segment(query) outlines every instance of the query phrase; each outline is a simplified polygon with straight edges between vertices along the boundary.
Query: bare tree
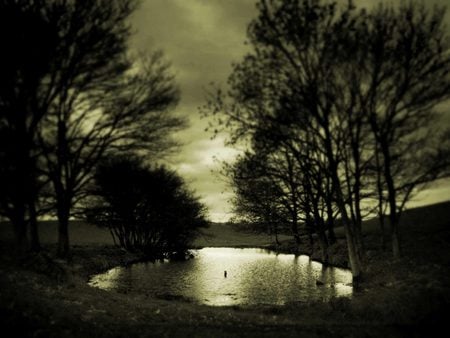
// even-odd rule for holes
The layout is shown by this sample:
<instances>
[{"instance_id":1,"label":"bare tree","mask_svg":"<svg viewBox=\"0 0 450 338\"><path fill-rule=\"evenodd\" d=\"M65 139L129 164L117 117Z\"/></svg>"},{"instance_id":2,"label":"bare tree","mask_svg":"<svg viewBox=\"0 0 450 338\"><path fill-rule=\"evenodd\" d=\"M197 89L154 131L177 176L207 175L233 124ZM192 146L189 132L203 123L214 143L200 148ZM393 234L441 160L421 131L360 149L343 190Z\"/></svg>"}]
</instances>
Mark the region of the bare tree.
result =
<instances>
[{"instance_id":1,"label":"bare tree","mask_svg":"<svg viewBox=\"0 0 450 338\"><path fill-rule=\"evenodd\" d=\"M90 179L94 166L106 151L131 151L155 154L167 151L173 144L167 136L169 131L179 128L184 124L183 120L169 114L168 109L178 101L178 91L160 51L141 58L130 57L126 48L131 31L127 20L136 7L137 0L107 0L81 1L65 0L43 1L39 0L25 1L4 0L0 2L2 32L8 53L2 53L2 77L0 87L0 127L10 142L1 145L1 153L6 162L2 169L5 173L11 188L6 189L1 199L1 211L11 219L14 226L19 247L25 247L27 223L32 225L32 235L36 236L36 205L41 187L50 181L54 191L54 205L59 221L59 253L64 256L68 253L68 222L72 208L84 196L83 188Z\"/></svg>"},{"instance_id":2,"label":"bare tree","mask_svg":"<svg viewBox=\"0 0 450 338\"><path fill-rule=\"evenodd\" d=\"M211 99L207 108L217 118L216 131L225 130L231 134L230 143L253 146L254 139L276 151L281 143L296 161L297 173L306 173L301 181L304 194L303 211L307 220L322 228L325 213L333 221L333 208L337 208L345 229L350 262L355 282L361 278L364 267L364 248L362 240L362 221L371 208L365 212L364 207L376 197L382 225L384 209L388 207L394 258L400 255L400 244L398 226L400 214L406 203L419 186L448 174L448 131L437 126L435 106L450 97L450 66L449 39L442 22L445 11L437 7L430 13L423 5L413 2L399 7L381 6L369 12L365 10L357 11L352 2L340 8L334 2L286 0L261 0L258 5L259 13L249 26L248 34L252 50L234 69L229 81L230 91L224 94L220 91Z\"/></svg>"},{"instance_id":3,"label":"bare tree","mask_svg":"<svg viewBox=\"0 0 450 338\"><path fill-rule=\"evenodd\" d=\"M342 153L349 141L343 122L357 104L352 100L338 100L339 95L347 95L349 90L340 78L342 60L339 56L341 37L352 28L353 24L349 18L354 14L351 5L339 13L335 4L323 4L319 1L262 1L258 3L259 15L249 26L249 39L253 50L241 63L236 65L229 82L231 88L225 97L221 92L213 101L211 112L223 112L218 124L232 133L231 142L248 141L254 135L265 135L265 142L282 143L290 149L290 155L297 159L298 167L309 173L303 181L306 195L305 217L323 232L324 228L321 197L325 197L336 204L345 228L350 262L355 282L361 278L363 249L359 231L349 215L347 207L349 199L345 191L345 182L342 177L344 157ZM328 194L318 194L321 188L327 185Z\"/></svg>"},{"instance_id":4,"label":"bare tree","mask_svg":"<svg viewBox=\"0 0 450 338\"><path fill-rule=\"evenodd\" d=\"M276 243L280 244L278 240L278 234L280 230L285 228L286 225L290 224L291 232L296 240L298 251L298 246L300 242L300 238L298 230L298 210L296 207L297 202L295 196L296 192L290 189L286 185L286 177L282 172L282 164L278 162L275 170L273 159L268 156L257 155L246 153L235 162L229 169L227 173L231 178L231 185L235 192L235 197L233 201L234 209L235 214L239 216L241 220L252 223L257 224L260 230L275 236Z\"/></svg>"},{"instance_id":5,"label":"bare tree","mask_svg":"<svg viewBox=\"0 0 450 338\"><path fill-rule=\"evenodd\" d=\"M91 83L89 91L83 92L69 91L68 101L73 105L59 107L49 115L43 128L41 142L45 149L46 168L55 192L55 203L59 224L59 254L66 257L69 249L68 222L70 215L76 215L73 207L88 194L85 188L91 179L96 165L107 152L122 153L139 153L153 156L166 154L175 143L170 139L170 132L185 126L184 120L170 114L168 109L177 102L178 91L168 70L168 66L162 58L162 54L158 52L149 57L139 59L132 67L113 83L101 80L96 84Z\"/></svg>"},{"instance_id":6,"label":"bare tree","mask_svg":"<svg viewBox=\"0 0 450 338\"><path fill-rule=\"evenodd\" d=\"M384 200L389 208L389 222L391 230L392 248L394 258L400 256L399 221L401 211L418 185L431 181L446 173L448 161L443 155L446 151L446 132L438 129L437 123L439 119L435 109L436 105L450 97L450 49L449 38L442 20L446 10L438 7L429 12L423 3L412 2L397 8L381 5L373 11L359 24L357 29L365 38L363 44L359 41L352 45L360 51L359 67L354 67L352 73L357 75L358 94L361 108L366 116L373 135L373 152L376 153L378 176L379 209L382 213Z\"/></svg>"},{"instance_id":7,"label":"bare tree","mask_svg":"<svg viewBox=\"0 0 450 338\"><path fill-rule=\"evenodd\" d=\"M49 80L48 75L54 55L58 47L58 32L56 28L61 3L56 1L50 5L44 1L38 0L24 1L2 0L0 4L0 35L4 51L0 54L0 128L2 136L2 141L0 145L2 181L0 204L0 212L10 220L13 225L18 251L23 252L28 248L27 233L28 224L36 225L35 212L35 205L39 190L37 160L40 152L35 143L38 126L47 112L46 108L53 97L53 92L46 84ZM38 249L39 245L36 231L32 231L33 248Z\"/></svg>"}]
</instances>

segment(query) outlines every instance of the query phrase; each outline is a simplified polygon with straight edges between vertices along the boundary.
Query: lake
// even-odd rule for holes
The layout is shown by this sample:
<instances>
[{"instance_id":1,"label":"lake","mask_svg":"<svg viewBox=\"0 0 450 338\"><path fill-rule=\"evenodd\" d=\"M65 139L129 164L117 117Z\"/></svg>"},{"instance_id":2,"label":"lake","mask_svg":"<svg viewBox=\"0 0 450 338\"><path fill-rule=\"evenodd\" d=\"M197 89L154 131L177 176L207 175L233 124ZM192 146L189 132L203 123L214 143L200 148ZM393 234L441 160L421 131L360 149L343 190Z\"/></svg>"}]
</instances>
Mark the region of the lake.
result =
<instances>
[{"instance_id":1,"label":"lake","mask_svg":"<svg viewBox=\"0 0 450 338\"><path fill-rule=\"evenodd\" d=\"M152 263L137 263L127 267L117 267L91 278L88 284L102 289L120 292L135 292L168 299L182 299L204 304L217 306L267 304L280 305L290 302L325 301L333 297L352 297L352 275L349 270L332 267L323 267L321 263L311 261L308 256L298 256L286 254L278 254L269 250L249 248L242 249L230 248L205 248L192 251L195 258L185 261L168 261Z\"/></svg>"}]
</instances>

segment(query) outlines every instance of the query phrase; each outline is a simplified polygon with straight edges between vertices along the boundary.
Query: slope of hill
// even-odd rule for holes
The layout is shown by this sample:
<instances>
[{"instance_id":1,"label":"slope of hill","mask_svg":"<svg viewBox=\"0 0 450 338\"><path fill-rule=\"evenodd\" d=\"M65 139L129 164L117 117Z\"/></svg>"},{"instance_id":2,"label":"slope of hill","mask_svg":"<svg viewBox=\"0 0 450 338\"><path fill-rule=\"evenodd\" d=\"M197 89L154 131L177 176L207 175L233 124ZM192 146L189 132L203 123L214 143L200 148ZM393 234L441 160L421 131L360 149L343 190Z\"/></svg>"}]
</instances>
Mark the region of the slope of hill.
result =
<instances>
[{"instance_id":1,"label":"slope of hill","mask_svg":"<svg viewBox=\"0 0 450 338\"><path fill-rule=\"evenodd\" d=\"M450 229L450 201L407 210L402 214L400 229L404 244L405 250L410 250L412 245L414 247L416 242L428 236L440 235L443 230ZM236 228L225 223L211 223L210 227L203 230L203 235L196 239L193 247L262 247L272 244L272 240L269 235L244 232L239 232ZM113 245L113 240L108 230L77 220L70 221L69 231L70 235L70 240L73 245ZM57 242L57 221L41 221L39 224L40 239L43 244L52 244ZM378 219L371 219L363 222L363 231L368 238L378 236L379 232ZM3 221L0 225L0 240L13 240L13 232L10 224ZM340 238L344 238L344 232L342 227L336 229L336 235ZM292 237L285 235L281 235L279 240L284 241L288 240ZM415 250L420 248L411 248Z\"/></svg>"},{"instance_id":2,"label":"slope of hill","mask_svg":"<svg viewBox=\"0 0 450 338\"><path fill-rule=\"evenodd\" d=\"M401 228L404 246L404 257L394 262L389 252L382 252L379 248L376 221L365 223L367 244L371 245L366 278L362 289L356 292L351 300L338 298L326 303L290 303L284 306L223 307L210 307L188 302L152 298L141 294L109 292L89 287L85 284L88 274L123 263L124 252L111 247L97 245L107 240L108 232L79 223L72 226L73 242L90 244L74 248L73 262L65 266L74 277L65 282L55 278L48 273L35 270L40 256L29 262L16 265L5 255L0 255L0 325L13 336L33 336L72 337L95 336L109 337L126 336L160 336L269 337L273 336L332 337L336 336L349 337L424 337L443 336L439 330L448 326L447 310L450 303L450 202L408 210L404 215ZM210 235L204 238L206 244L234 245L242 243L257 245L253 235L237 233L232 229L216 223L208 231ZM51 242L56 231L55 223L47 222L47 226L41 226L43 239ZM0 246L0 253L11 252L5 247ZM62 263L55 261L54 265L60 267Z\"/></svg>"}]
</instances>

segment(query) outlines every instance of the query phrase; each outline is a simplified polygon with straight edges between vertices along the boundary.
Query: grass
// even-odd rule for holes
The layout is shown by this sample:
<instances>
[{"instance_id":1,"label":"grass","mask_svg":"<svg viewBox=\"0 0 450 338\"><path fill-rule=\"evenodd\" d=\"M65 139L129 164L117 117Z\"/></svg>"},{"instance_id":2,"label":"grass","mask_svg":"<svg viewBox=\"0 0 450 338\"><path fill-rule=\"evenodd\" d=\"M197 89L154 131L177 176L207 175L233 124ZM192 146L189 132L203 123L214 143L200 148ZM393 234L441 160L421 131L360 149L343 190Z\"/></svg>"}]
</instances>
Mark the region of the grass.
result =
<instances>
[{"instance_id":1,"label":"grass","mask_svg":"<svg viewBox=\"0 0 450 338\"><path fill-rule=\"evenodd\" d=\"M229 246L238 247L259 247L271 245L271 240L269 236L262 234L257 234L238 232L232 227L226 224L218 223L212 223L209 228L204 229L202 235L196 239L193 245L195 247L225 247ZM113 245L113 240L108 230L80 221L71 221L69 226L70 240L72 245ZM39 225L40 239L43 244L54 244L57 240L57 221L41 221ZM9 240L13 240L13 232L9 223L0 223L0 239ZM281 236L285 239L290 238L287 236Z\"/></svg>"},{"instance_id":2,"label":"grass","mask_svg":"<svg viewBox=\"0 0 450 338\"><path fill-rule=\"evenodd\" d=\"M284 306L252 306L212 307L187 302L150 298L145 295L130 293L126 295L92 288L85 283L90 274L102 271L119 264L125 264L139 258L113 247L106 231L78 222L71 224L71 237L73 246L73 261L69 264L49 259L54 251L55 224L50 222L41 225L41 236L48 254L35 256L21 262L14 261L7 254L10 247L6 228L1 231L0 278L0 324L5 332L10 328L11 336L74 337L112 337L178 336L189 337L269 337L273 336L304 337L364 336L369 337L391 336L408 337L426 337L439 336L437 329L447 321L446 310L450 304L450 223L450 202L407 211L403 216L401 229L404 257L393 262L389 253L380 250L376 222L365 223L365 242L368 252L368 268L363 288L350 300L339 298L327 303L291 303ZM199 246L266 246L271 242L267 236L238 233L226 226L215 224L194 245ZM333 248L339 256L345 256L345 249L342 245L342 234L338 231L341 242Z\"/></svg>"},{"instance_id":3,"label":"grass","mask_svg":"<svg viewBox=\"0 0 450 338\"><path fill-rule=\"evenodd\" d=\"M268 247L273 245L272 240L267 234L259 234L247 232L239 232L233 227L227 224L217 223L212 223L209 228L203 230L203 235L196 239L193 246L197 248L202 247ZM286 240L291 236L281 235L280 238Z\"/></svg>"}]
</instances>

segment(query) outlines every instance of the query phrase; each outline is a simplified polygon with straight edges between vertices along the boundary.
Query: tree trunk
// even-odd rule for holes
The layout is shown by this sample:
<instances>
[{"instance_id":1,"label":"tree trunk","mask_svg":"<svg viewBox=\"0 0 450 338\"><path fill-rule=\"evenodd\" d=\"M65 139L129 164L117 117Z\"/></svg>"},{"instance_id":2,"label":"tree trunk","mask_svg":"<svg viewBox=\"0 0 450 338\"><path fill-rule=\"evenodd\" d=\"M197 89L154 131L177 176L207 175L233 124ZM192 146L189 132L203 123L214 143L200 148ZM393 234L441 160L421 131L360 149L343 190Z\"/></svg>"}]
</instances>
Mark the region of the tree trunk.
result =
<instances>
[{"instance_id":1,"label":"tree trunk","mask_svg":"<svg viewBox=\"0 0 450 338\"><path fill-rule=\"evenodd\" d=\"M299 236L298 228L297 224L293 222L292 225L292 229L293 235L295 242L296 247L295 252L297 253L299 252L299 248L301 243L300 234Z\"/></svg>"},{"instance_id":2,"label":"tree trunk","mask_svg":"<svg viewBox=\"0 0 450 338\"><path fill-rule=\"evenodd\" d=\"M391 168L390 164L391 160L389 147L384 141L381 145L381 149L383 153L384 161L384 176L388 192L389 214L389 220L391 231L392 249L392 253L394 258L399 258L401 254L398 224L399 224L396 201L396 194L394 182L391 172Z\"/></svg>"},{"instance_id":3,"label":"tree trunk","mask_svg":"<svg viewBox=\"0 0 450 338\"><path fill-rule=\"evenodd\" d=\"M331 246L337 242L336 236L334 230L334 224L332 224L328 226L328 241Z\"/></svg>"},{"instance_id":4,"label":"tree trunk","mask_svg":"<svg viewBox=\"0 0 450 338\"><path fill-rule=\"evenodd\" d=\"M364 261L365 259L362 230L361 199L361 173L360 143L360 125L361 124L357 123L356 128L356 135L352 136L352 140L351 144L352 150L352 154L354 162L355 170L354 174L354 178L353 193L354 191L353 201L355 216L354 224L355 230L355 237L357 248L361 260Z\"/></svg>"},{"instance_id":5,"label":"tree trunk","mask_svg":"<svg viewBox=\"0 0 450 338\"><path fill-rule=\"evenodd\" d=\"M11 220L13 227L15 237L16 249L17 254L19 258L24 256L28 250L29 246L27 234L27 223L24 216L24 213L20 212L15 212L17 213Z\"/></svg>"},{"instance_id":6,"label":"tree trunk","mask_svg":"<svg viewBox=\"0 0 450 338\"><path fill-rule=\"evenodd\" d=\"M60 206L60 210L58 210L58 246L57 253L58 257L66 259L69 258L70 251L69 236L69 229L68 231L69 223L69 209L64 206Z\"/></svg>"},{"instance_id":7,"label":"tree trunk","mask_svg":"<svg viewBox=\"0 0 450 338\"><path fill-rule=\"evenodd\" d=\"M293 232L296 245L296 255L299 251L299 249L301 244L301 240L298 227L298 208L295 193L294 193L296 188L294 184L292 184L292 178L294 175L292 171L292 167L290 165L290 171L291 193L292 199L291 199L293 207L292 210L292 232Z\"/></svg>"},{"instance_id":8,"label":"tree trunk","mask_svg":"<svg viewBox=\"0 0 450 338\"><path fill-rule=\"evenodd\" d=\"M399 234L399 222L397 213L396 208L395 197L391 198L390 196L389 200L390 208L394 208L395 209L390 211L389 220L391 230L392 252L393 256L395 259L400 258L401 254L401 250Z\"/></svg>"},{"instance_id":9,"label":"tree trunk","mask_svg":"<svg viewBox=\"0 0 450 338\"><path fill-rule=\"evenodd\" d=\"M29 214L30 220L29 218L30 228L30 240L31 250L35 252L39 252L41 249L41 247L39 235L37 218L35 205L34 202L30 202L29 207Z\"/></svg>"},{"instance_id":10,"label":"tree trunk","mask_svg":"<svg viewBox=\"0 0 450 338\"><path fill-rule=\"evenodd\" d=\"M378 209L379 223L381 235L381 247L384 252L386 249L386 243L385 224L383 208L384 200L383 191L382 178L381 180L382 174L382 170L380 162L380 156L378 146L375 150L375 154L377 173L376 171L377 178L377 182L378 204Z\"/></svg>"},{"instance_id":11,"label":"tree trunk","mask_svg":"<svg viewBox=\"0 0 450 338\"><path fill-rule=\"evenodd\" d=\"M310 247L310 252L309 256L311 257L313 255L314 251L314 240L313 236L312 231L310 228L308 231L308 236Z\"/></svg>"},{"instance_id":12,"label":"tree trunk","mask_svg":"<svg viewBox=\"0 0 450 338\"><path fill-rule=\"evenodd\" d=\"M337 195L338 205L342 219L344 227L346 238L348 250L348 254L351 268L353 276L353 282L354 286L358 286L362 279L363 269L361 260L359 256L355 239L355 230L352 225L348 217L343 198L341 190L338 185L336 189Z\"/></svg>"},{"instance_id":13,"label":"tree trunk","mask_svg":"<svg viewBox=\"0 0 450 338\"><path fill-rule=\"evenodd\" d=\"M366 259L365 256L365 251L363 242L362 231L361 226L359 226L355 224L354 227L354 233L355 245L357 253L362 265L364 265Z\"/></svg>"},{"instance_id":14,"label":"tree trunk","mask_svg":"<svg viewBox=\"0 0 450 338\"><path fill-rule=\"evenodd\" d=\"M392 234L391 232L392 247L393 257L396 259L400 258L401 254L400 238L399 234L398 219L394 220L396 221L391 221L392 223L391 228Z\"/></svg>"},{"instance_id":15,"label":"tree trunk","mask_svg":"<svg viewBox=\"0 0 450 338\"><path fill-rule=\"evenodd\" d=\"M275 230L275 241L277 246L280 246L280 244L278 236L278 232L279 231Z\"/></svg>"},{"instance_id":16,"label":"tree trunk","mask_svg":"<svg viewBox=\"0 0 450 338\"><path fill-rule=\"evenodd\" d=\"M326 153L329 164L329 174L331 175L332 181L336 196L336 200L341 216L345 232L347 244L349 260L353 276L353 286L358 287L362 279L363 269L362 261L360 255L360 250L358 250L355 236L357 236L354 225L350 220L347 213L345 202L338 174L338 166L333 153L331 135L328 126L324 127L326 135L325 140Z\"/></svg>"},{"instance_id":17,"label":"tree trunk","mask_svg":"<svg viewBox=\"0 0 450 338\"><path fill-rule=\"evenodd\" d=\"M328 242L324 231L320 230L319 230L317 234L318 234L319 246L320 244L321 252L321 259L324 266L329 265L329 261Z\"/></svg>"},{"instance_id":18,"label":"tree trunk","mask_svg":"<svg viewBox=\"0 0 450 338\"><path fill-rule=\"evenodd\" d=\"M337 242L336 241L336 236L334 230L334 222L333 211L332 207L331 196L327 196L326 202L327 212L327 220L328 240L330 245L332 245Z\"/></svg>"},{"instance_id":19,"label":"tree trunk","mask_svg":"<svg viewBox=\"0 0 450 338\"><path fill-rule=\"evenodd\" d=\"M353 285L357 287L362 279L363 269L361 257L359 255L359 251L357 247L355 236L357 236L354 226L351 222L348 216L346 208L338 177L337 176L337 171L333 172L335 184L335 188L338 206L341 216L345 232L349 259L352 272L353 276Z\"/></svg>"},{"instance_id":20,"label":"tree trunk","mask_svg":"<svg viewBox=\"0 0 450 338\"><path fill-rule=\"evenodd\" d=\"M390 208L389 221L391 233L391 237L392 249L393 258L396 259L400 258L401 254L400 240L399 235L399 231L398 227L399 223L398 216L396 208L395 191L393 197L389 192L389 202ZM391 183L387 183L388 185L388 190L390 190L389 185ZM393 183L392 186L393 188Z\"/></svg>"},{"instance_id":21,"label":"tree trunk","mask_svg":"<svg viewBox=\"0 0 450 338\"><path fill-rule=\"evenodd\" d=\"M385 222L383 213L379 213L379 222L381 237L381 247L382 251L386 251L386 239L385 226Z\"/></svg>"},{"instance_id":22,"label":"tree trunk","mask_svg":"<svg viewBox=\"0 0 450 338\"><path fill-rule=\"evenodd\" d=\"M14 229L16 248L19 257L24 256L29 249L29 244L27 234L27 229L28 223L26 218L27 210L27 199L29 194L30 174L29 172L30 168L28 157L28 150L26 147L26 131L19 131L16 135L25 135L23 140L18 140L16 152L13 157L13 162L14 168L11 179L14 186L14 191L11 192L12 204L11 219Z\"/></svg>"},{"instance_id":23,"label":"tree trunk","mask_svg":"<svg viewBox=\"0 0 450 338\"><path fill-rule=\"evenodd\" d=\"M309 201L307 201L305 207L305 227L308 234L309 241L310 247L310 256L312 256L314 252L314 241L313 234L314 230L312 218L310 214L310 210Z\"/></svg>"},{"instance_id":24,"label":"tree trunk","mask_svg":"<svg viewBox=\"0 0 450 338\"><path fill-rule=\"evenodd\" d=\"M325 226L324 221L319 212L318 205L316 201L314 201L313 206L313 211L315 226L321 252L321 258L322 262L324 265L328 265L329 263L328 241L325 232Z\"/></svg>"},{"instance_id":25,"label":"tree trunk","mask_svg":"<svg viewBox=\"0 0 450 338\"><path fill-rule=\"evenodd\" d=\"M363 240L362 229L361 202L361 196L360 191L361 187L360 176L360 170L356 168L355 173L355 181L353 189L354 191L354 196L353 201L355 214L354 217L354 235L356 247L357 252L362 264L364 265L365 259L365 253ZM359 166L359 158L357 161L355 158L355 166Z\"/></svg>"},{"instance_id":26,"label":"tree trunk","mask_svg":"<svg viewBox=\"0 0 450 338\"><path fill-rule=\"evenodd\" d=\"M119 246L116 239L116 236L112 228L110 227L109 226L109 230L113 240L113 242L115 246Z\"/></svg>"}]
</instances>

